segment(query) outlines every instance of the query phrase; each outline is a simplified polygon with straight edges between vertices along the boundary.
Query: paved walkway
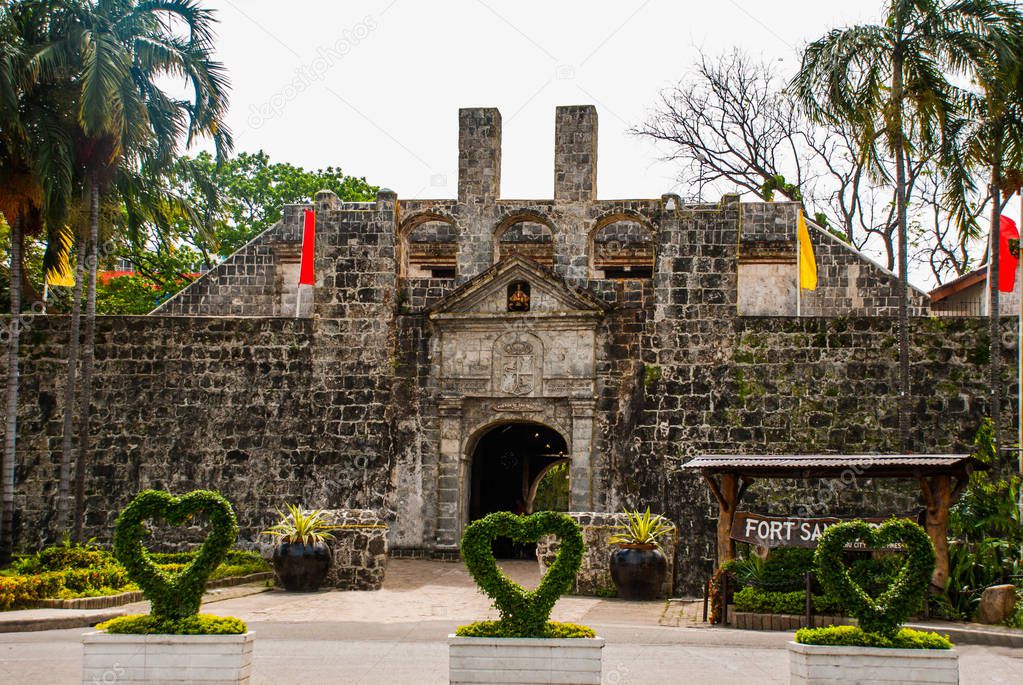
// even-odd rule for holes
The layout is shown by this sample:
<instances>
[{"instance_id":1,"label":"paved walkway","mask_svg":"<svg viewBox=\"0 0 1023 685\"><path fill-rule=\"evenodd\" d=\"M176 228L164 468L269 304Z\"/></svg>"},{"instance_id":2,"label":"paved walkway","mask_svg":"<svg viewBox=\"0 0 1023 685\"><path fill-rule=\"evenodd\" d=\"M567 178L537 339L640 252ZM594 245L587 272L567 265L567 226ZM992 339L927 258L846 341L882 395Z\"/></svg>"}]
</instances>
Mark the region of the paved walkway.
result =
<instances>
[{"instance_id":1,"label":"paved walkway","mask_svg":"<svg viewBox=\"0 0 1023 685\"><path fill-rule=\"evenodd\" d=\"M461 563L391 560L384 589L378 592L327 592L300 596L277 591L222 601L204 607L204 612L242 617L257 634L253 684L278 685L440 685L447 682L447 635L462 623L494 616L487 599L476 591ZM595 598L565 597L558 603L553 618L591 625L608 640L604 656L606 685L717 685L737 683L783 684L788 682L786 643L790 636L782 633L758 633L715 628L666 627L659 625L666 608L663 602L637 603ZM82 629L41 632L0 634L0 684L67 684L80 682ZM965 646L960 648L963 685L1023 684L1023 650ZM535 563L513 562L505 568L514 579L533 586L537 578Z\"/></svg>"}]
</instances>

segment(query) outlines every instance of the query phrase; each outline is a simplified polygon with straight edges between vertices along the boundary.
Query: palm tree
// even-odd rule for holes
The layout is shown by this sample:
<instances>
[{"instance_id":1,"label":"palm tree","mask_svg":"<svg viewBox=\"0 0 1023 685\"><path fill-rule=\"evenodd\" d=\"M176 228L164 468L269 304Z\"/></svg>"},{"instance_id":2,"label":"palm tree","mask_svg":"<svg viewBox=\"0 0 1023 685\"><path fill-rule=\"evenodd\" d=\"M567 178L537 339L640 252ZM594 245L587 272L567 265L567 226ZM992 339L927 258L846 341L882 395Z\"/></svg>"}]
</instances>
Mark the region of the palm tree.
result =
<instances>
[{"instance_id":1,"label":"palm tree","mask_svg":"<svg viewBox=\"0 0 1023 685\"><path fill-rule=\"evenodd\" d=\"M930 154L938 148L955 107L954 91L946 78L951 74L966 74L988 54L989 28L1008 22L1015 13L1011 5L997 0L959 0L951 2L932 0L891 0L882 23L836 29L809 45L791 87L811 118L817 122L846 124L859 133L862 153L877 175L889 176L878 159L890 155L894 160L899 252L899 347L900 393L899 420L901 449L909 451L910 371L909 367L907 165L912 154Z\"/></svg>"},{"instance_id":2,"label":"palm tree","mask_svg":"<svg viewBox=\"0 0 1023 685\"><path fill-rule=\"evenodd\" d=\"M101 198L113 189L120 174L146 168L157 172L172 165L183 138L189 145L197 136L212 136L219 154L231 149L231 136L224 123L227 106L227 83L222 66L212 58L214 15L195 0L74 0L63 35L38 58L41 69L53 71L72 65L78 90L76 158L82 174L89 205L88 248L84 258L88 273L85 315L85 336L81 367L81 391L78 451L75 468L75 538L81 540L84 511L85 473L88 456L95 335L96 284L99 258L99 215ZM166 78L184 78L193 96L190 102L168 96L162 88Z\"/></svg>"},{"instance_id":3,"label":"palm tree","mask_svg":"<svg viewBox=\"0 0 1023 685\"><path fill-rule=\"evenodd\" d=\"M56 91L38 82L32 69L30 55L47 33L50 2L27 1L0 8L0 209L11 228L11 319L9 333L4 453L0 479L2 506L0 510L0 561L9 559L13 544L14 495L17 439L17 414L19 390L19 352L22 304L22 266L24 237L46 230L48 239L45 269L53 269L67 246L63 220L72 188L70 144L64 124L67 117Z\"/></svg>"},{"instance_id":4,"label":"palm tree","mask_svg":"<svg viewBox=\"0 0 1023 685\"><path fill-rule=\"evenodd\" d=\"M949 194L962 234L974 238L979 231L967 203L976 186L973 176L976 170L983 169L990 173L989 190L991 203L988 278L990 297L990 360L991 416L997 455L1002 458L1001 409L1001 332L999 291L1001 246L1000 233L1001 213L1009 198L1019 190L1020 170L1023 166L1023 16L1017 15L1007 35L998 31L991 37L991 52L975 66L973 79L978 89L960 91L959 115L943 160L949 182Z\"/></svg>"}]
</instances>

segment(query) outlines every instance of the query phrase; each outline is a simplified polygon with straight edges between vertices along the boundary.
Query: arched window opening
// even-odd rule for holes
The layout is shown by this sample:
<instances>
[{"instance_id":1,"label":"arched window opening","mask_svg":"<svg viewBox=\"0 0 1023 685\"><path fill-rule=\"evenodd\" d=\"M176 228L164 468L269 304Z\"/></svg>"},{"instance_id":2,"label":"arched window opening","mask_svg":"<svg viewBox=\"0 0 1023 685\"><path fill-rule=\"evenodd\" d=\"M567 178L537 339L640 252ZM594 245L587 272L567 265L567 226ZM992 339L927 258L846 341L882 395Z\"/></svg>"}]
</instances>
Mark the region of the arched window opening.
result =
<instances>
[{"instance_id":1,"label":"arched window opening","mask_svg":"<svg viewBox=\"0 0 1023 685\"><path fill-rule=\"evenodd\" d=\"M456 275L456 264L458 233L457 227L445 221L428 221L419 225L410 232L407 239L407 267L406 276L412 278L454 279Z\"/></svg>"},{"instance_id":2,"label":"arched window opening","mask_svg":"<svg viewBox=\"0 0 1023 685\"><path fill-rule=\"evenodd\" d=\"M626 279L650 279L653 275L655 260L655 247L654 236L647 226L636 221L620 220L608 224L596 230L592 238L591 251L592 277L597 278L622 280Z\"/></svg>"},{"instance_id":3,"label":"arched window opening","mask_svg":"<svg viewBox=\"0 0 1023 685\"><path fill-rule=\"evenodd\" d=\"M553 267L554 259L554 246L553 233L549 227L541 223L526 221L520 221L510 225L499 234L497 248L497 259L515 255L521 256L548 267Z\"/></svg>"}]
</instances>

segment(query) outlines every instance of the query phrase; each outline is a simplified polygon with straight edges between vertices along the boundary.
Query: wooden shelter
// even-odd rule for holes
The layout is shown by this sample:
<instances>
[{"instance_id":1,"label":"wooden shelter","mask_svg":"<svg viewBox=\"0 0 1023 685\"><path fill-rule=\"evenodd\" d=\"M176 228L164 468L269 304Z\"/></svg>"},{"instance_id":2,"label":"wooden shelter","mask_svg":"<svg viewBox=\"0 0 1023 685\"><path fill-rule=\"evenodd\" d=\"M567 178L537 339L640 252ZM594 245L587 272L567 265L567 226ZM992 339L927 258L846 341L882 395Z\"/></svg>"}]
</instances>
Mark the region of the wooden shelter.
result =
<instances>
[{"instance_id":1,"label":"wooden shelter","mask_svg":"<svg viewBox=\"0 0 1023 685\"><path fill-rule=\"evenodd\" d=\"M735 542L731 537L732 524L740 502L751 484L759 479L817 479L842 478L851 475L856 478L896 478L917 480L925 507L925 528L936 549L937 559L932 585L943 588L949 572L948 541L949 508L958 498L974 470L985 470L988 466L968 455L866 455L701 455L683 465L682 469L701 472L719 505L719 515L717 527L717 561L719 566L735 557Z\"/></svg>"}]
</instances>

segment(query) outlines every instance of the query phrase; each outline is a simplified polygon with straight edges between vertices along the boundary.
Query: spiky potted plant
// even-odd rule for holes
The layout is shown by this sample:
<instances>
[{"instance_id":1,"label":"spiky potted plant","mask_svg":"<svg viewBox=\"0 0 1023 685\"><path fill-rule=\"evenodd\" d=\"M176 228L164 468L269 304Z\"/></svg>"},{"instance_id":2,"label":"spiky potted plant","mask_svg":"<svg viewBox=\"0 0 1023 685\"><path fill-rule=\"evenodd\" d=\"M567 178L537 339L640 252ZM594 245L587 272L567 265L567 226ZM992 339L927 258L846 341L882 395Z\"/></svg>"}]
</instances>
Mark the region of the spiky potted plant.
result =
<instances>
[{"instance_id":1,"label":"spiky potted plant","mask_svg":"<svg viewBox=\"0 0 1023 685\"><path fill-rule=\"evenodd\" d=\"M674 530L672 524L663 516L651 513L649 508L643 513L625 511L626 521L617 527L609 542L620 548L612 552L610 563L611 575L620 597L629 600L654 600L662 597L668 568L666 558L660 546L660 539Z\"/></svg>"},{"instance_id":2,"label":"spiky potted plant","mask_svg":"<svg viewBox=\"0 0 1023 685\"><path fill-rule=\"evenodd\" d=\"M280 520L262 533L279 539L273 554L273 563L279 584L289 591L298 592L313 592L318 590L323 583L331 566L331 555L325 541L334 538L330 531L335 528L326 521L324 512L320 510L305 512L298 505L287 504L287 514L279 510Z\"/></svg>"}]
</instances>

